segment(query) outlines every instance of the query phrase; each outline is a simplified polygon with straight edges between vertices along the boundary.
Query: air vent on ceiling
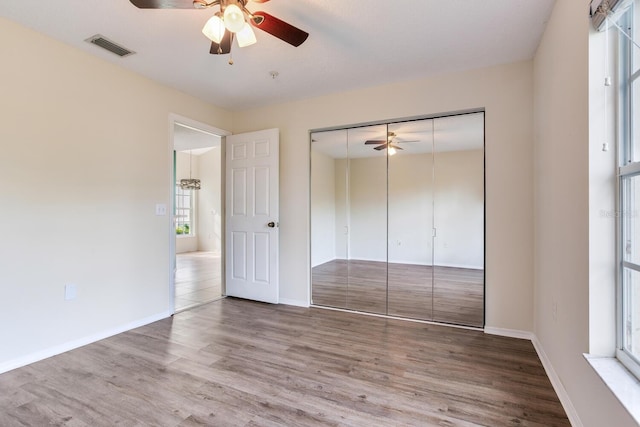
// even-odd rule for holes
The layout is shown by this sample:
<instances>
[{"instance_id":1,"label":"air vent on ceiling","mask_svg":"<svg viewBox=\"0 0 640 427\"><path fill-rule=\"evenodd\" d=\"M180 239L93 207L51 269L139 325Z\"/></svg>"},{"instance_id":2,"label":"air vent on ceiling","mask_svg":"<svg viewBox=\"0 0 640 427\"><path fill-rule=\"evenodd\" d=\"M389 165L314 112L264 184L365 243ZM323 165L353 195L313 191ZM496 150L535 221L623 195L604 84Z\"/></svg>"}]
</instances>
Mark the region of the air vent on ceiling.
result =
<instances>
[{"instance_id":1,"label":"air vent on ceiling","mask_svg":"<svg viewBox=\"0 0 640 427\"><path fill-rule=\"evenodd\" d=\"M101 35L97 34L85 40L87 42L91 43L109 51L121 57L128 56L134 54L135 52L130 50L111 41Z\"/></svg>"}]
</instances>

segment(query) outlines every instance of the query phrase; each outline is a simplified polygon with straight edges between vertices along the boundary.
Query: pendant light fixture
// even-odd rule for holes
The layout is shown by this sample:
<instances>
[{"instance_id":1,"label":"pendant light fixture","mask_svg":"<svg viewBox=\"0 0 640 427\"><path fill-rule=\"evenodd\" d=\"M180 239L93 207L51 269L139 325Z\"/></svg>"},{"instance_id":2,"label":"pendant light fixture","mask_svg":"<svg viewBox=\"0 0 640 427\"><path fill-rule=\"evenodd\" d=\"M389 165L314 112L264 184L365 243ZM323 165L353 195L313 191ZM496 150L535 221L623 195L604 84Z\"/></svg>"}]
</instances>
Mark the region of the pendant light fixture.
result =
<instances>
[{"instance_id":1,"label":"pendant light fixture","mask_svg":"<svg viewBox=\"0 0 640 427\"><path fill-rule=\"evenodd\" d=\"M199 190L201 189L201 180L192 178L192 152L193 151L189 150L189 179L180 179L180 186L182 189Z\"/></svg>"}]
</instances>

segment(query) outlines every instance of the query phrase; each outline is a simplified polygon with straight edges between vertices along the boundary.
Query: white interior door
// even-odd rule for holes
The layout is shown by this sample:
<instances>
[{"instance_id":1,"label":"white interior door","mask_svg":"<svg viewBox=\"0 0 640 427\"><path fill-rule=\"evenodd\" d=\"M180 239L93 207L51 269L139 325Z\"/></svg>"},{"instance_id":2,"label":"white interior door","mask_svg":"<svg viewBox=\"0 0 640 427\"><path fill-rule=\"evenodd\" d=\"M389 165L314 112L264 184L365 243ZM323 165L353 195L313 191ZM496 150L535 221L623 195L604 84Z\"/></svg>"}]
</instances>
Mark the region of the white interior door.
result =
<instances>
[{"instance_id":1,"label":"white interior door","mask_svg":"<svg viewBox=\"0 0 640 427\"><path fill-rule=\"evenodd\" d=\"M278 217L279 211L279 129L272 129L255 132L226 136L226 295L271 303L278 303L279 289L278 255L279 249Z\"/></svg>"}]
</instances>

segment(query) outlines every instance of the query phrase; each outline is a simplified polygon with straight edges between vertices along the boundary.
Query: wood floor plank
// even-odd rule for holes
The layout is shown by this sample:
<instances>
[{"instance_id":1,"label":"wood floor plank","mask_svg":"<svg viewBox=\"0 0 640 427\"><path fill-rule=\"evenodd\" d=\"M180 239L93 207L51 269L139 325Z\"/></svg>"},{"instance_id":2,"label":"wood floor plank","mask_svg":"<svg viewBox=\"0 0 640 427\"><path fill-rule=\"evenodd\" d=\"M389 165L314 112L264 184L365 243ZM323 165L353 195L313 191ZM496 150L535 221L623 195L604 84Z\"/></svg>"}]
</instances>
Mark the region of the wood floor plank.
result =
<instances>
[{"instance_id":1,"label":"wood floor plank","mask_svg":"<svg viewBox=\"0 0 640 427\"><path fill-rule=\"evenodd\" d=\"M213 252L198 251L176 254L175 289L175 310L179 311L218 299L222 296L222 277L221 256Z\"/></svg>"},{"instance_id":2,"label":"wood floor plank","mask_svg":"<svg viewBox=\"0 0 640 427\"><path fill-rule=\"evenodd\" d=\"M53 425L76 426L373 426L566 426L570 425L530 341L493 336L477 331L313 308L278 306L227 298L180 313L172 317L4 374L0 375L0 426L32 426Z\"/></svg>"}]
</instances>

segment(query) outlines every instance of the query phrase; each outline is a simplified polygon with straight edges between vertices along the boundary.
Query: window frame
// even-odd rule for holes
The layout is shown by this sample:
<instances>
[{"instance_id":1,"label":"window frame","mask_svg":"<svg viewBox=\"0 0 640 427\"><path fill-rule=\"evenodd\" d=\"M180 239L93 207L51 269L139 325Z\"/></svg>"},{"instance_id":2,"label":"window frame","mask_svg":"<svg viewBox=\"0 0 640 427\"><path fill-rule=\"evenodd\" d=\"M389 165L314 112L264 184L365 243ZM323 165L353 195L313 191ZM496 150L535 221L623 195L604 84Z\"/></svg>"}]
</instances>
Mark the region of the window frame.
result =
<instances>
[{"instance_id":1,"label":"window frame","mask_svg":"<svg viewBox=\"0 0 640 427\"><path fill-rule=\"evenodd\" d=\"M176 182L175 191L175 221L174 228L176 237L180 238L185 237L195 237L194 215L195 191L192 189L184 189L180 186L180 182ZM178 198L184 198L185 196L189 196L189 207L179 207ZM189 233L177 233L178 227L185 224L188 224L189 229ZM181 220L178 212L182 210L188 210L188 220Z\"/></svg>"},{"instance_id":2,"label":"window frame","mask_svg":"<svg viewBox=\"0 0 640 427\"><path fill-rule=\"evenodd\" d=\"M625 291L627 274L624 269L640 272L640 265L625 259L627 239L628 216L633 213L628 209L640 202L632 199L625 194L627 187L624 181L634 177L640 176L640 159L634 161L634 118L633 83L640 80L640 63L637 71L633 72L634 46L623 34L619 38L618 73L621 83L619 87L619 111L617 153L616 205L617 209L616 220L616 254L617 266L616 289L616 358L631 372L640 380L640 357L629 352L626 348L626 298ZM632 36L634 35L635 14L639 11L632 6L621 18L620 23L622 28L629 31Z\"/></svg>"}]
</instances>

